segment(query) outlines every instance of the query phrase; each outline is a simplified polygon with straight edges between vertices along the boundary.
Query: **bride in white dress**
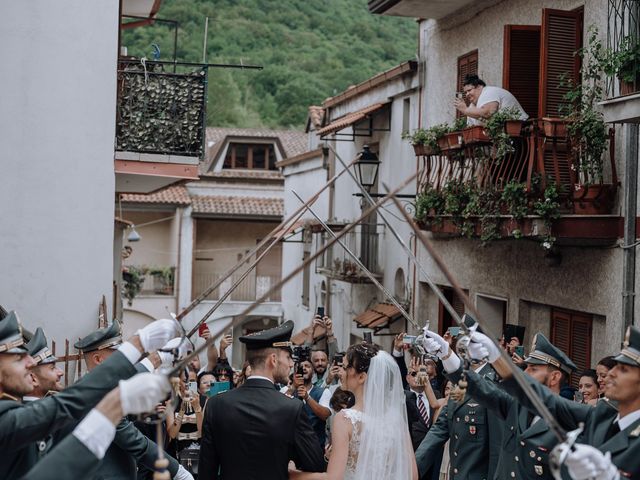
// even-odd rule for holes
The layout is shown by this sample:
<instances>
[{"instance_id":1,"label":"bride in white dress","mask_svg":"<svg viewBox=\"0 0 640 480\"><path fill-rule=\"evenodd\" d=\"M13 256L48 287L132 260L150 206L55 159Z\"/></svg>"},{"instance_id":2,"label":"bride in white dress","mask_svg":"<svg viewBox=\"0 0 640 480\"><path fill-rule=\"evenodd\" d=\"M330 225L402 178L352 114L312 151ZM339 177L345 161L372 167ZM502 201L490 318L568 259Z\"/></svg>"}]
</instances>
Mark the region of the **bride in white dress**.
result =
<instances>
[{"instance_id":1,"label":"bride in white dress","mask_svg":"<svg viewBox=\"0 0 640 480\"><path fill-rule=\"evenodd\" d=\"M345 360L345 376L342 388L351 391L355 397L355 403L353 407L339 412L333 420L331 456L326 473L290 472L290 480L418 480L418 473L407 424L405 400L399 368L391 355L368 343L360 343L349 348Z\"/></svg>"}]
</instances>

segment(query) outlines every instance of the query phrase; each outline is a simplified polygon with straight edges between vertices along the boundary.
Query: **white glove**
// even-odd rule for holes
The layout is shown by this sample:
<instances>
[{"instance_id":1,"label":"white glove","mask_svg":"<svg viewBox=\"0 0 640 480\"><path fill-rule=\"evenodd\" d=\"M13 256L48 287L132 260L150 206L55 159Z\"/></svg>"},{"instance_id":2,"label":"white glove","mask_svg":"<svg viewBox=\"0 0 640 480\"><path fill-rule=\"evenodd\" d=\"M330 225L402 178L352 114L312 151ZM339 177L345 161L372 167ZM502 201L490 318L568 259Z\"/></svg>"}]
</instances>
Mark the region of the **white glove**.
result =
<instances>
[{"instance_id":1,"label":"white glove","mask_svg":"<svg viewBox=\"0 0 640 480\"><path fill-rule=\"evenodd\" d=\"M500 351L496 344L487 336L478 332L474 332L471 337L471 342L469 342L468 349L469 355L476 360L483 360L487 359L491 363L495 362L500 356Z\"/></svg>"},{"instance_id":2,"label":"white glove","mask_svg":"<svg viewBox=\"0 0 640 480\"><path fill-rule=\"evenodd\" d=\"M181 337L177 337L168 342L157 352L161 360L161 367L172 367L174 360L179 360L185 356L193 350L193 345L188 339ZM177 357L174 358L174 352L177 348Z\"/></svg>"},{"instance_id":3,"label":"white glove","mask_svg":"<svg viewBox=\"0 0 640 480\"><path fill-rule=\"evenodd\" d=\"M179 465L179 468L176 474L173 478L175 480L194 480L193 476L181 465Z\"/></svg>"},{"instance_id":4,"label":"white glove","mask_svg":"<svg viewBox=\"0 0 640 480\"><path fill-rule=\"evenodd\" d=\"M423 333L424 337L423 342L423 347L428 353L432 355L437 355L441 359L446 356L449 350L449 345L443 337L434 332L424 328Z\"/></svg>"},{"instance_id":5,"label":"white glove","mask_svg":"<svg viewBox=\"0 0 640 480\"><path fill-rule=\"evenodd\" d=\"M177 322L172 319L161 319L153 322L136 332L139 337L145 352L150 353L156 351L165 345L170 340L179 335L179 330Z\"/></svg>"},{"instance_id":6,"label":"white glove","mask_svg":"<svg viewBox=\"0 0 640 480\"><path fill-rule=\"evenodd\" d=\"M575 444L574 449L568 455L565 461L569 473L574 480L586 480L596 478L599 480L618 480L620 477L617 467L611 461L610 452L604 454L599 450L589 445L581 444Z\"/></svg>"},{"instance_id":7,"label":"white glove","mask_svg":"<svg viewBox=\"0 0 640 480\"><path fill-rule=\"evenodd\" d=\"M169 381L166 376L152 373L140 373L127 380L121 380L119 383L121 404L124 415L150 412L154 411L156 405L166 398L171 389Z\"/></svg>"}]
</instances>

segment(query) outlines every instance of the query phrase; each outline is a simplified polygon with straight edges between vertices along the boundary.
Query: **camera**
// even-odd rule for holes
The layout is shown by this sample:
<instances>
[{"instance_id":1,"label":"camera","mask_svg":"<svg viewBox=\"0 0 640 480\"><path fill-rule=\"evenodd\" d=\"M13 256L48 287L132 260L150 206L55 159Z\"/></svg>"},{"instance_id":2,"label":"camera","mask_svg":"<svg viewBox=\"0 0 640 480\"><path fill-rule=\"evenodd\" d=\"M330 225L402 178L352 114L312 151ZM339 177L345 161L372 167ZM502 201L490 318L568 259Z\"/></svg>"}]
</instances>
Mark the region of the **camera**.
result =
<instances>
[{"instance_id":1,"label":"camera","mask_svg":"<svg viewBox=\"0 0 640 480\"><path fill-rule=\"evenodd\" d=\"M310 355L311 349L307 346L294 346L293 349L292 358L294 361L296 372L299 375L303 375L304 373L301 363L305 361L310 361Z\"/></svg>"},{"instance_id":2,"label":"camera","mask_svg":"<svg viewBox=\"0 0 640 480\"><path fill-rule=\"evenodd\" d=\"M333 358L333 365L337 366L341 366L342 365L345 354L343 353L336 353Z\"/></svg>"}]
</instances>

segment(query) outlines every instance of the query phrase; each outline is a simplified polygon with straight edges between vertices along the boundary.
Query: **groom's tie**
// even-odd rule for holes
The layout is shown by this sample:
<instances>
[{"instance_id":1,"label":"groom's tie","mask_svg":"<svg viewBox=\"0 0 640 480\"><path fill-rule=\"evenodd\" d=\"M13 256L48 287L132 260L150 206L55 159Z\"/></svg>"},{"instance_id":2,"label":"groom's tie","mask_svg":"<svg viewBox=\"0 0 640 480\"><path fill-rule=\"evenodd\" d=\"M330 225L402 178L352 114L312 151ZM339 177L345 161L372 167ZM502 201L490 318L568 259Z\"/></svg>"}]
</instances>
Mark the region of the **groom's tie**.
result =
<instances>
[{"instance_id":1,"label":"groom's tie","mask_svg":"<svg viewBox=\"0 0 640 480\"><path fill-rule=\"evenodd\" d=\"M427 426L429 423L429 415L428 411L425 406L424 399L424 394L420 393L418 396L418 405L419 411L424 421Z\"/></svg>"}]
</instances>

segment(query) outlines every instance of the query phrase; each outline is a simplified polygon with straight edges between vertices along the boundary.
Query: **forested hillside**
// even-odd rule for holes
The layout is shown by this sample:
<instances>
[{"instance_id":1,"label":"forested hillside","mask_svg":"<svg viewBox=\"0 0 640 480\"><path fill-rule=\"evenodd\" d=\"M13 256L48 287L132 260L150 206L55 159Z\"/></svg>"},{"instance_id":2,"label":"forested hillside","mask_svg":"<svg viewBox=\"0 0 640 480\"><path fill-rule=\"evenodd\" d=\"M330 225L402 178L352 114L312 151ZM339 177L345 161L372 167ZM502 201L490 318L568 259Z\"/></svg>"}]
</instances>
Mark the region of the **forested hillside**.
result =
<instances>
[{"instance_id":1,"label":"forested hillside","mask_svg":"<svg viewBox=\"0 0 640 480\"><path fill-rule=\"evenodd\" d=\"M308 106L321 103L324 99L401 62L415 57L417 41L417 23L410 19L371 15L367 9L367 0L163 0L158 17L179 21L177 57L179 61L202 62L205 17L210 17L207 39L207 59L208 63L256 64L264 66L264 70L236 70L215 68L209 70L208 111L208 125L216 126L267 127L301 127L305 122ZM157 23L151 26L124 30L122 40L130 55L152 57L153 44L160 46L161 60L173 60L173 32L169 26Z\"/></svg>"}]
</instances>

